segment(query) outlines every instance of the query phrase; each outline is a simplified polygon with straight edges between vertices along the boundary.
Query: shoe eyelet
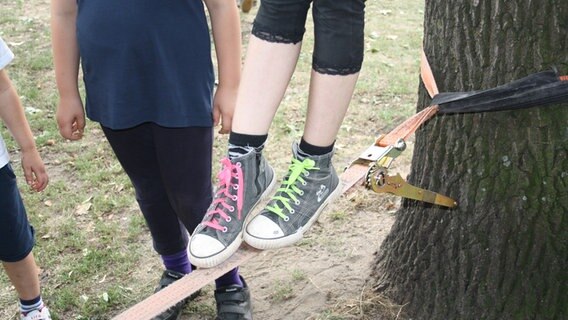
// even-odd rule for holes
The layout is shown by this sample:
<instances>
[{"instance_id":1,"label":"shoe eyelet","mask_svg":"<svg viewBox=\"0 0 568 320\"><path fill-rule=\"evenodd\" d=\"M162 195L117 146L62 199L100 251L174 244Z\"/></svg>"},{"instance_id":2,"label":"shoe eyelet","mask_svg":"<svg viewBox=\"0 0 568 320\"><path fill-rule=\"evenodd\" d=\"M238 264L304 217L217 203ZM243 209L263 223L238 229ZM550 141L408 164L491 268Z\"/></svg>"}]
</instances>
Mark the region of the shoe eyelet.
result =
<instances>
[{"instance_id":1,"label":"shoe eyelet","mask_svg":"<svg viewBox=\"0 0 568 320\"><path fill-rule=\"evenodd\" d=\"M242 165L239 161L238 163L237 161L236 166L241 167L242 167Z\"/></svg>"},{"instance_id":2,"label":"shoe eyelet","mask_svg":"<svg viewBox=\"0 0 568 320\"><path fill-rule=\"evenodd\" d=\"M302 190L300 190L299 195L302 196L304 195L304 191Z\"/></svg>"},{"instance_id":3,"label":"shoe eyelet","mask_svg":"<svg viewBox=\"0 0 568 320\"><path fill-rule=\"evenodd\" d=\"M232 219L230 216L226 218L225 221L227 222L231 222L232 220Z\"/></svg>"},{"instance_id":4,"label":"shoe eyelet","mask_svg":"<svg viewBox=\"0 0 568 320\"><path fill-rule=\"evenodd\" d=\"M238 190L238 185L233 185L233 189L236 190Z\"/></svg>"},{"instance_id":5,"label":"shoe eyelet","mask_svg":"<svg viewBox=\"0 0 568 320\"><path fill-rule=\"evenodd\" d=\"M238 196L235 195L230 198L234 201L237 201L238 200Z\"/></svg>"},{"instance_id":6,"label":"shoe eyelet","mask_svg":"<svg viewBox=\"0 0 568 320\"><path fill-rule=\"evenodd\" d=\"M300 200L296 200L295 203L296 205L300 205Z\"/></svg>"},{"instance_id":7,"label":"shoe eyelet","mask_svg":"<svg viewBox=\"0 0 568 320\"><path fill-rule=\"evenodd\" d=\"M228 230L227 226L226 228L225 226L222 231L224 233L226 233Z\"/></svg>"},{"instance_id":8,"label":"shoe eyelet","mask_svg":"<svg viewBox=\"0 0 568 320\"><path fill-rule=\"evenodd\" d=\"M302 185L305 186L307 185L307 182L306 181L302 181Z\"/></svg>"},{"instance_id":9,"label":"shoe eyelet","mask_svg":"<svg viewBox=\"0 0 568 320\"><path fill-rule=\"evenodd\" d=\"M304 175L306 177L308 177L310 174L308 170Z\"/></svg>"},{"instance_id":10,"label":"shoe eyelet","mask_svg":"<svg viewBox=\"0 0 568 320\"><path fill-rule=\"evenodd\" d=\"M288 216L286 216L282 219L286 222L288 222L290 220Z\"/></svg>"},{"instance_id":11,"label":"shoe eyelet","mask_svg":"<svg viewBox=\"0 0 568 320\"><path fill-rule=\"evenodd\" d=\"M234 212L235 208L234 206L231 206L229 209L230 212ZM231 221L230 220L230 216L228 221L227 219L227 222Z\"/></svg>"},{"instance_id":12,"label":"shoe eyelet","mask_svg":"<svg viewBox=\"0 0 568 320\"><path fill-rule=\"evenodd\" d=\"M294 214L296 212L294 211L296 210L293 209L289 210L290 215L291 214Z\"/></svg>"}]
</instances>

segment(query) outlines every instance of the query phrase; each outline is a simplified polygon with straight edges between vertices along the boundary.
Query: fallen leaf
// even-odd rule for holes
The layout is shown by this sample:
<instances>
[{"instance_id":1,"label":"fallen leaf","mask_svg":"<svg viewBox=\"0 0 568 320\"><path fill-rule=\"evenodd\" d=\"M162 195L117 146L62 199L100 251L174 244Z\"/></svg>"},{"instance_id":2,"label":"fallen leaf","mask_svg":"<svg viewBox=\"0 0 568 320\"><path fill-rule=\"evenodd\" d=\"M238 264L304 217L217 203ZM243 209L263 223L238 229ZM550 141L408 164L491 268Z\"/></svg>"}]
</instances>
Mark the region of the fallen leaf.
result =
<instances>
[{"instance_id":1,"label":"fallen leaf","mask_svg":"<svg viewBox=\"0 0 568 320\"><path fill-rule=\"evenodd\" d=\"M83 203L77 206L76 209L75 213L78 215L83 215L87 213L91 207L92 205L92 203L88 202L87 203Z\"/></svg>"}]
</instances>

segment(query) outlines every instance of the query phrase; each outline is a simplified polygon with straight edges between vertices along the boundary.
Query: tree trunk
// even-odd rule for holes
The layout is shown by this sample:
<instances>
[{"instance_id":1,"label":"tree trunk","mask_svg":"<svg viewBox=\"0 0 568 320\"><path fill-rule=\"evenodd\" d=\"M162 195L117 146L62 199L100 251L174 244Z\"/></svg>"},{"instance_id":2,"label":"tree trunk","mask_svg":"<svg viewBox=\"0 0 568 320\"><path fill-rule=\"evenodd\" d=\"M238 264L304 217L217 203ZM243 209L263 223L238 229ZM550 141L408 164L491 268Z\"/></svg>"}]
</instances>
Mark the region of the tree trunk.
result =
<instances>
[{"instance_id":1,"label":"tree trunk","mask_svg":"<svg viewBox=\"0 0 568 320\"><path fill-rule=\"evenodd\" d=\"M403 310L414 319L560 319L568 316L568 153L568 104L522 110L438 116L429 121L417 133L409 183L445 194L459 201L458 209L449 210L413 201L404 201L391 232L377 253L376 264L371 277L377 291L386 292L395 302L406 305ZM426 0L424 49L430 61L440 92L476 90L490 88L556 66L562 74L568 74L568 0L474 0L468 1ZM419 95L418 110L424 108L430 100L421 85Z\"/></svg>"}]
</instances>

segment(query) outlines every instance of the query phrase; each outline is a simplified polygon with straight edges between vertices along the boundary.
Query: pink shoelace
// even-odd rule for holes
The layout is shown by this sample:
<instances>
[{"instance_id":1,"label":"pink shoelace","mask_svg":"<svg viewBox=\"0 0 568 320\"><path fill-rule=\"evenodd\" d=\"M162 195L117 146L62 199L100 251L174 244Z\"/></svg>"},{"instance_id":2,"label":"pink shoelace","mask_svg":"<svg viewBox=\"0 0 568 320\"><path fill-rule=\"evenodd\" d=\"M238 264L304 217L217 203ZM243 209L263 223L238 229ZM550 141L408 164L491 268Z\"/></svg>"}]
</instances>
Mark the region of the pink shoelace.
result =
<instances>
[{"instance_id":1,"label":"pink shoelace","mask_svg":"<svg viewBox=\"0 0 568 320\"><path fill-rule=\"evenodd\" d=\"M242 169L240 163L234 164L228 158L224 158L220 161L223 167L218 175L219 183L213 204L214 210L207 212L206 216L212 216L212 218L204 223L207 226L221 231L226 232L227 228L220 225L219 220L214 218L215 215L218 215L227 222L231 222L231 217L223 210L225 209L230 212L234 212L235 208L226 202L227 198L229 198L237 203L237 216L240 221L241 219L241 215L243 192ZM237 195L231 195L230 188L232 188L237 191ZM232 178L236 178L237 184L232 183Z\"/></svg>"}]
</instances>

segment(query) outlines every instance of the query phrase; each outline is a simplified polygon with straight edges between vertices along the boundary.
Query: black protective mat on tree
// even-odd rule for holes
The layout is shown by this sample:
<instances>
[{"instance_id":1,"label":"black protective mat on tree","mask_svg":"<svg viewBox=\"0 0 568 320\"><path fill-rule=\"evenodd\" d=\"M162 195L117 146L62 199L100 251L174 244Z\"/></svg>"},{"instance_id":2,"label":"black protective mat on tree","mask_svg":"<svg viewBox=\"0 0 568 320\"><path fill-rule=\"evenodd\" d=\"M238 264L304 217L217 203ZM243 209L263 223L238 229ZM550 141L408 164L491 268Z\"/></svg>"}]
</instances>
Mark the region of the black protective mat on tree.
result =
<instances>
[{"instance_id":1,"label":"black protective mat on tree","mask_svg":"<svg viewBox=\"0 0 568 320\"><path fill-rule=\"evenodd\" d=\"M480 112L509 110L535 107L568 102L568 81L561 81L556 71L552 70L533 74L518 80L493 88L484 90L465 92L451 92L441 93L433 97L431 105L439 105L439 109L438 113L457 113Z\"/></svg>"}]
</instances>

